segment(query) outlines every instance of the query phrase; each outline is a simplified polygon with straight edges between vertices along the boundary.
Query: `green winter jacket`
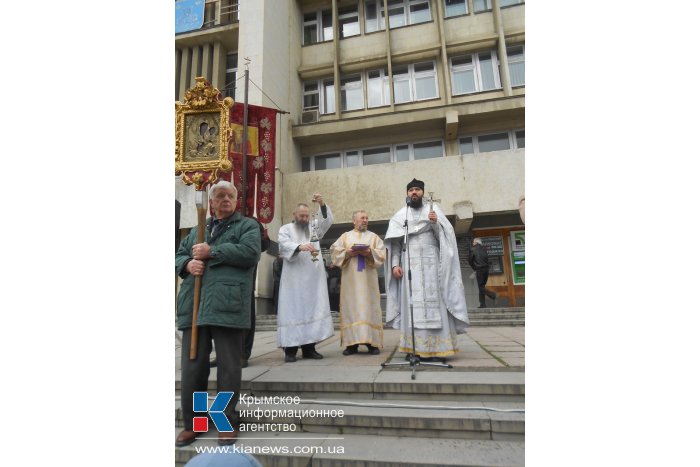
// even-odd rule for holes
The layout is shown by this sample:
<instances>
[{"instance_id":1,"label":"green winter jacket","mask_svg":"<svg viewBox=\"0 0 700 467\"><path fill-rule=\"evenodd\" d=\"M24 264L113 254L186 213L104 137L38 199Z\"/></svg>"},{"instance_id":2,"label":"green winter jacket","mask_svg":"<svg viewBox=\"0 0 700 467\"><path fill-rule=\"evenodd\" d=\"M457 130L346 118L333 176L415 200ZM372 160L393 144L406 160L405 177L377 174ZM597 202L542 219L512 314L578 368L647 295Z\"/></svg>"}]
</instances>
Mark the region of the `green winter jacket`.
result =
<instances>
[{"instance_id":1,"label":"green winter jacket","mask_svg":"<svg viewBox=\"0 0 700 467\"><path fill-rule=\"evenodd\" d=\"M211 242L211 219L208 219L205 234L205 241L210 245L213 258L206 260L206 268L203 276L197 322L198 326L210 325L244 329L250 329L250 319L251 297L254 285L254 271L260 257L260 233L258 223L252 219L243 217L237 212L218 229L224 229ZM191 248L196 242L197 231L195 227L177 250L175 263L176 271L183 279L177 301L177 326L180 330L191 327L195 278L187 272L185 265L191 258Z\"/></svg>"}]
</instances>

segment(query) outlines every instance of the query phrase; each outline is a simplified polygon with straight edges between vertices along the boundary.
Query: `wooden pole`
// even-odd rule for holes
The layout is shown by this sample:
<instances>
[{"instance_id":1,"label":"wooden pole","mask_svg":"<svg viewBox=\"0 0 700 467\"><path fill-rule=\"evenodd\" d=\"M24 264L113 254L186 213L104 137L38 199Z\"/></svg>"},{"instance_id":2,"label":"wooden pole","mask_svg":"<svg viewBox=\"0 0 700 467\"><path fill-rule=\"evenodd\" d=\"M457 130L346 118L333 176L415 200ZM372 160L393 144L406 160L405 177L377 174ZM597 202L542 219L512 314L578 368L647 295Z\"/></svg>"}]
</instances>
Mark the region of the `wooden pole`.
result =
<instances>
[{"instance_id":1,"label":"wooden pole","mask_svg":"<svg viewBox=\"0 0 700 467\"><path fill-rule=\"evenodd\" d=\"M189 356L190 360L195 360L197 357L197 320L201 289L202 281L202 276L195 276L193 304L191 342ZM203 243L205 235L206 213L207 215L208 206L202 201L201 203L197 203L198 224L197 229L197 243ZM201 193L202 198L204 198L204 193ZM199 196L200 192L195 195Z\"/></svg>"}]
</instances>

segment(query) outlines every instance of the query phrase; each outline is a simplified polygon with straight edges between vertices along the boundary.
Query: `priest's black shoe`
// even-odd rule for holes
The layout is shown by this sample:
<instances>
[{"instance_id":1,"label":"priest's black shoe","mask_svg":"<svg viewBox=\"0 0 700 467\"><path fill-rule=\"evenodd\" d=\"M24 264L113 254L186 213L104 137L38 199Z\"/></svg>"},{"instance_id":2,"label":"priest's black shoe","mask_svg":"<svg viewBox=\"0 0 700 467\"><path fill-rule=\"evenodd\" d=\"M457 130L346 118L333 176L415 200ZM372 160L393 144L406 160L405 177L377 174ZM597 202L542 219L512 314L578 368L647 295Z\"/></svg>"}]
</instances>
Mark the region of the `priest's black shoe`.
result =
<instances>
[{"instance_id":1,"label":"priest's black shoe","mask_svg":"<svg viewBox=\"0 0 700 467\"><path fill-rule=\"evenodd\" d=\"M287 354L285 354L285 363L287 363L296 362L297 360L295 355Z\"/></svg>"},{"instance_id":2,"label":"priest's black shoe","mask_svg":"<svg viewBox=\"0 0 700 467\"><path fill-rule=\"evenodd\" d=\"M346 356L347 356L355 354L358 352L358 345L353 345L351 346L347 346L345 350L341 353Z\"/></svg>"},{"instance_id":3,"label":"priest's black shoe","mask_svg":"<svg viewBox=\"0 0 700 467\"><path fill-rule=\"evenodd\" d=\"M368 353L372 355L377 355L381 352L380 351L378 347L371 346L368 346Z\"/></svg>"},{"instance_id":4,"label":"priest's black shoe","mask_svg":"<svg viewBox=\"0 0 700 467\"><path fill-rule=\"evenodd\" d=\"M314 350L313 352L308 352L310 353L303 354L303 357L309 359L322 359L323 357L322 355Z\"/></svg>"}]
</instances>

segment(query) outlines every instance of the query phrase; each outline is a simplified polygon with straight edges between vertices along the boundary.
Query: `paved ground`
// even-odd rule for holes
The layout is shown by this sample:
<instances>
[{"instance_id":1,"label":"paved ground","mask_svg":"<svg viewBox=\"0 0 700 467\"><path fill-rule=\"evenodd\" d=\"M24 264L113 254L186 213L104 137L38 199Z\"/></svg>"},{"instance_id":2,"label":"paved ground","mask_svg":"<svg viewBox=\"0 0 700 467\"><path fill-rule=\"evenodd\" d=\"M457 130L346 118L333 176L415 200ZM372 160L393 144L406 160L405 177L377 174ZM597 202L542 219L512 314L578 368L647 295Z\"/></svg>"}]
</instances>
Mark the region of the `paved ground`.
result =
<instances>
[{"instance_id":1,"label":"paved ground","mask_svg":"<svg viewBox=\"0 0 700 467\"><path fill-rule=\"evenodd\" d=\"M448 358L448 363L454 367L453 371L496 370L509 370L513 371L524 370L525 362L525 327L475 327L469 329L467 333L458 336L459 352L454 356ZM379 355L373 356L366 353L366 347L361 347L361 353L343 357L339 331L332 337L317 345L317 350L326 357L321 360L307 360L300 358L297 362L285 364L282 350L276 347L276 331L257 332L248 369L244 369L243 378L256 367L273 367L281 365L304 367L308 366L335 367L340 366L349 368L360 367L376 367L387 361L403 361L404 353L396 353L399 336L399 330L384 330L384 347ZM176 335L176 345L175 360L177 378L180 371L180 337Z\"/></svg>"}]
</instances>

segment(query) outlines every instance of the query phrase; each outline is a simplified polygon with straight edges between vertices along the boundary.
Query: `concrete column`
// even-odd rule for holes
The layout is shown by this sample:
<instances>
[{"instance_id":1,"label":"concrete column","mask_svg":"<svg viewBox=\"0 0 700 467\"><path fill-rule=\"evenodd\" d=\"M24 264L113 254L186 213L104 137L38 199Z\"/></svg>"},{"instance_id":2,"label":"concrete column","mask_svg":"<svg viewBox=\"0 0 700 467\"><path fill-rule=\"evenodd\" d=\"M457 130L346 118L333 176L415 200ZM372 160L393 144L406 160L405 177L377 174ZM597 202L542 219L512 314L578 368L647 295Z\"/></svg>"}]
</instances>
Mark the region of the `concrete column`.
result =
<instances>
[{"instance_id":1,"label":"concrete column","mask_svg":"<svg viewBox=\"0 0 700 467\"><path fill-rule=\"evenodd\" d=\"M390 111L393 112L395 107L394 102L393 72L392 68L391 51L391 44L390 31L388 11L388 0L384 0L383 3L384 7L385 25L386 42L387 54L387 69L389 76L390 105ZM377 14L381 16L379 11Z\"/></svg>"},{"instance_id":2,"label":"concrete column","mask_svg":"<svg viewBox=\"0 0 700 467\"><path fill-rule=\"evenodd\" d=\"M178 99L183 101L185 92L189 87L189 77L191 65L191 48L184 48L181 52L181 60Z\"/></svg>"},{"instance_id":3,"label":"concrete column","mask_svg":"<svg viewBox=\"0 0 700 467\"><path fill-rule=\"evenodd\" d=\"M224 89L225 83L226 57L226 50L221 42L214 42L214 48L212 72L212 79L211 84L215 87L220 90Z\"/></svg>"},{"instance_id":4,"label":"concrete column","mask_svg":"<svg viewBox=\"0 0 700 467\"><path fill-rule=\"evenodd\" d=\"M182 54L180 49L175 49L175 99L177 102L179 95L180 71L181 65L181 60Z\"/></svg>"},{"instance_id":5,"label":"concrete column","mask_svg":"<svg viewBox=\"0 0 700 467\"><path fill-rule=\"evenodd\" d=\"M195 82L195 77L201 76L201 59L202 61L201 52L199 46L193 46L191 50L192 50L192 63L190 77L190 82L193 83Z\"/></svg>"},{"instance_id":6,"label":"concrete column","mask_svg":"<svg viewBox=\"0 0 700 467\"><path fill-rule=\"evenodd\" d=\"M202 48L202 63L201 70L202 76L204 76L208 82L212 83L212 72L211 49L211 44L205 44Z\"/></svg>"},{"instance_id":7,"label":"concrete column","mask_svg":"<svg viewBox=\"0 0 700 467\"><path fill-rule=\"evenodd\" d=\"M336 106L336 117L340 118L341 113L340 86L339 51L340 53L339 44L338 15L337 0L332 0L332 22L333 32L334 68L334 86ZM320 26L322 29L322 24Z\"/></svg>"},{"instance_id":8,"label":"concrete column","mask_svg":"<svg viewBox=\"0 0 700 467\"><path fill-rule=\"evenodd\" d=\"M443 87L445 94L447 106L452 103L451 86L451 82L449 70L449 61L447 56L444 32L444 18L445 14L444 7L444 2L441 0L433 0L433 7L438 6L432 10L437 12L437 22L440 39L442 63Z\"/></svg>"},{"instance_id":9,"label":"concrete column","mask_svg":"<svg viewBox=\"0 0 700 467\"><path fill-rule=\"evenodd\" d=\"M500 65L500 78L503 89L506 96L512 96L512 88L510 83L510 79L508 65L506 49L504 34L501 17L500 2L499 0L492 0L494 26L498 35L498 57Z\"/></svg>"}]
</instances>

